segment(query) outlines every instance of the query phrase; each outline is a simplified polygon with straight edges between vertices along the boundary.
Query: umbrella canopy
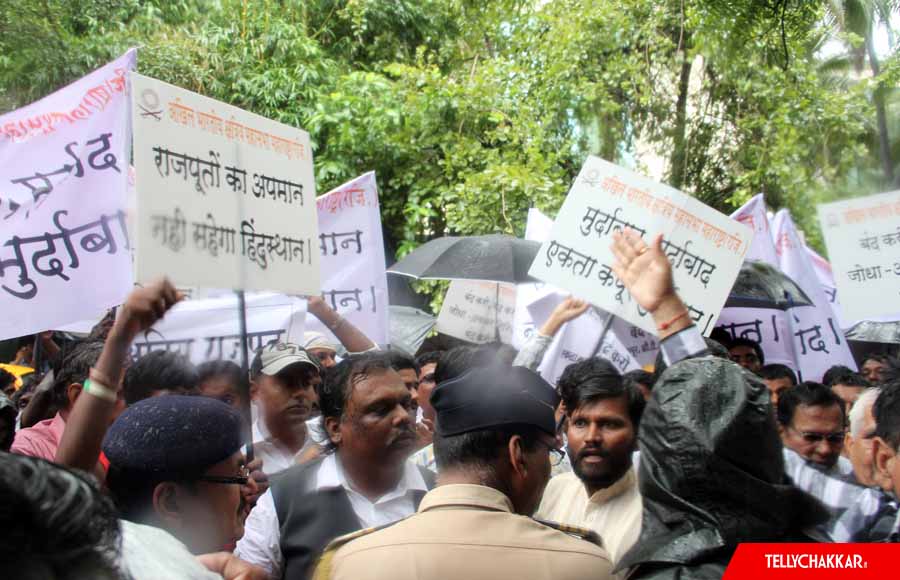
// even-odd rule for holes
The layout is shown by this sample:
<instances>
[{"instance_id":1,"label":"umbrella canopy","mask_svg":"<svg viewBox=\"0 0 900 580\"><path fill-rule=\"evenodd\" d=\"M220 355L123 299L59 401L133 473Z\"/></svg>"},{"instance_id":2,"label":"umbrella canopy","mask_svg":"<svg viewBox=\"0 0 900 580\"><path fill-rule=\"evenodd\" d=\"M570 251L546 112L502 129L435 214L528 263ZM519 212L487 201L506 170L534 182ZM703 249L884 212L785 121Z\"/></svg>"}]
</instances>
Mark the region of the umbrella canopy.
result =
<instances>
[{"instance_id":1,"label":"umbrella canopy","mask_svg":"<svg viewBox=\"0 0 900 580\"><path fill-rule=\"evenodd\" d=\"M538 281L527 274L540 247L540 243L503 235L485 235L487 236L445 237L432 240L418 248L388 269L389 273L424 279L475 280L492 282L521 283Z\"/></svg>"},{"instance_id":2,"label":"umbrella canopy","mask_svg":"<svg viewBox=\"0 0 900 580\"><path fill-rule=\"evenodd\" d=\"M416 353L436 323L436 318L421 310L411 307L405 306L389 305L390 343L392 347L396 347L411 354Z\"/></svg>"},{"instance_id":3,"label":"umbrella canopy","mask_svg":"<svg viewBox=\"0 0 900 580\"><path fill-rule=\"evenodd\" d=\"M881 322L875 321L861 321L846 332L846 337L850 340L881 343L889 343L900 344L900 321Z\"/></svg>"},{"instance_id":4,"label":"umbrella canopy","mask_svg":"<svg viewBox=\"0 0 900 580\"><path fill-rule=\"evenodd\" d=\"M725 307L759 308L785 310L800 306L813 306L812 302L802 289L789 277L768 263L754 260L746 260L742 266L738 276L726 302Z\"/></svg>"}]
</instances>

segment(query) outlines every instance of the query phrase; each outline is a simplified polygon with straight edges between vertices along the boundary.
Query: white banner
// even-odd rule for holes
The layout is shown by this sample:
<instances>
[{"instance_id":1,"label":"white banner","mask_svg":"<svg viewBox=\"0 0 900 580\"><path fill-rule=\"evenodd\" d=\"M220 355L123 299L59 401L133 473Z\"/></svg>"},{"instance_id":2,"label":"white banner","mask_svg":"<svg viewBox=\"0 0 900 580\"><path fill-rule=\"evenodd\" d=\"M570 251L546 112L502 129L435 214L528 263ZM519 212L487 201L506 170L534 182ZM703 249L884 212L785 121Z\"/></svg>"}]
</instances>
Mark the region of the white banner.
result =
<instances>
[{"instance_id":1,"label":"white banner","mask_svg":"<svg viewBox=\"0 0 900 580\"><path fill-rule=\"evenodd\" d=\"M772 226L778 264L783 273L796 282L812 301L814 306L792 308L786 313L793 337L793 352L804 380L820 381L824 372L834 365L845 365L852 369L857 368L837 318L826 295L788 211L783 209L776 214Z\"/></svg>"},{"instance_id":2,"label":"white banner","mask_svg":"<svg viewBox=\"0 0 900 580\"><path fill-rule=\"evenodd\" d=\"M513 318L516 300L516 287L508 284L459 280L453 280L450 284L437 320L436 328L438 332L474 343L481 344L493 342L498 339L507 345L511 342Z\"/></svg>"},{"instance_id":3,"label":"white banner","mask_svg":"<svg viewBox=\"0 0 900 580\"><path fill-rule=\"evenodd\" d=\"M636 357L630 354L628 346L620 338L620 333L629 334L624 329L633 327L625 322L618 329L614 319L612 326L607 331L599 348L597 346L610 315L595 308L589 308L586 313L566 324L548 348L538 369L539 374L551 384L555 385L565 368L571 364L592 357L596 348L596 355L609 361L622 373L641 368ZM529 310L536 321L546 321L555 307L566 298L564 294L554 293L546 296L529 305ZM651 336L644 341L647 350L641 351L641 335L637 335L630 340L632 348L637 341L637 352L643 358L654 359L657 350L655 337ZM634 329L641 333L640 329Z\"/></svg>"},{"instance_id":4,"label":"white banner","mask_svg":"<svg viewBox=\"0 0 900 580\"><path fill-rule=\"evenodd\" d=\"M137 359L152 351L163 350L180 353L188 357L195 363L223 359L241 364L240 323L237 296L231 294L214 298L186 300L178 304L166 314L165 318L136 340L131 349L132 358ZM247 330L247 344L250 363L256 350L272 341L298 343L302 341L306 311L304 299L269 293L246 294Z\"/></svg>"},{"instance_id":5,"label":"white banner","mask_svg":"<svg viewBox=\"0 0 900 580\"><path fill-rule=\"evenodd\" d=\"M319 250L312 155L308 133L148 77L132 74L134 141L134 157L137 180L137 276L140 281L167 274L176 284L200 287L276 291L290 295L320 293Z\"/></svg>"},{"instance_id":6,"label":"white banner","mask_svg":"<svg viewBox=\"0 0 900 580\"><path fill-rule=\"evenodd\" d=\"M126 74L135 67L137 53L133 50L68 86L24 108L0 116L0 272L0 339L25 335L82 320L123 301L133 283L126 219L126 182L130 136Z\"/></svg>"},{"instance_id":7,"label":"white banner","mask_svg":"<svg viewBox=\"0 0 900 580\"><path fill-rule=\"evenodd\" d=\"M385 257L378 195L375 172L369 172L345 184L318 198L317 203L322 286L321 294L328 304L376 343L383 345L389 343L388 298ZM310 317L306 328L324 333L337 343L333 335L318 319Z\"/></svg>"},{"instance_id":8,"label":"white banner","mask_svg":"<svg viewBox=\"0 0 900 580\"><path fill-rule=\"evenodd\" d=\"M675 283L693 318L705 335L710 333L730 291L744 257L749 248L752 233L747 227L732 220L683 193L595 157L589 157L569 193L553 227L551 239L543 245L529 272L534 276L567 290L651 333L657 333L651 317L634 303L623 285L612 272L611 233L627 226L635 230L649 243L657 232L666 235L662 246L672 263Z\"/></svg>"},{"instance_id":9,"label":"white banner","mask_svg":"<svg viewBox=\"0 0 900 580\"><path fill-rule=\"evenodd\" d=\"M785 312L781 310L749 308L724 308L715 325L728 332L732 338L746 338L760 343L767 363L785 364L797 372L799 368L793 350L793 339ZM779 266L763 194L758 194L731 215L730 218L745 224L753 230L754 236L745 259L765 262L774 266Z\"/></svg>"},{"instance_id":10,"label":"white banner","mask_svg":"<svg viewBox=\"0 0 900 580\"><path fill-rule=\"evenodd\" d=\"M845 322L850 323L875 317L900 317L900 190L896 191L821 205L818 209L819 218L841 299L841 304Z\"/></svg>"},{"instance_id":11,"label":"white banner","mask_svg":"<svg viewBox=\"0 0 900 580\"><path fill-rule=\"evenodd\" d=\"M528 305L546 295L556 291L555 287L542 283L526 283L517 285L516 290L516 302L513 323L512 345L517 349L521 350L538 329L535 324L528 310ZM525 239L533 241L544 242L549 237L554 221L536 208L529 208L526 226Z\"/></svg>"}]
</instances>

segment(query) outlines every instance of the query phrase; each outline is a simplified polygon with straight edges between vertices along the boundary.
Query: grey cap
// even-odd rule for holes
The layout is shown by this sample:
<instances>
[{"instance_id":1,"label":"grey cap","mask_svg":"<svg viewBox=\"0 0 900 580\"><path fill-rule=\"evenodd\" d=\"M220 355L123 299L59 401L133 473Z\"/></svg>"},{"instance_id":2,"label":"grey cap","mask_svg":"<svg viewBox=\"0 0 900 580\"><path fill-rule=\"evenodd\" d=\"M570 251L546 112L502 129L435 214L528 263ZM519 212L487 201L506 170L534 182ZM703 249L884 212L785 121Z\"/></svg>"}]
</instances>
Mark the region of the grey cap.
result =
<instances>
[{"instance_id":1,"label":"grey cap","mask_svg":"<svg viewBox=\"0 0 900 580\"><path fill-rule=\"evenodd\" d=\"M258 350L250 368L251 376L256 376L261 373L271 376L277 374L291 365L301 363L309 365L319 371L319 366L304 348L292 343L271 343Z\"/></svg>"}]
</instances>

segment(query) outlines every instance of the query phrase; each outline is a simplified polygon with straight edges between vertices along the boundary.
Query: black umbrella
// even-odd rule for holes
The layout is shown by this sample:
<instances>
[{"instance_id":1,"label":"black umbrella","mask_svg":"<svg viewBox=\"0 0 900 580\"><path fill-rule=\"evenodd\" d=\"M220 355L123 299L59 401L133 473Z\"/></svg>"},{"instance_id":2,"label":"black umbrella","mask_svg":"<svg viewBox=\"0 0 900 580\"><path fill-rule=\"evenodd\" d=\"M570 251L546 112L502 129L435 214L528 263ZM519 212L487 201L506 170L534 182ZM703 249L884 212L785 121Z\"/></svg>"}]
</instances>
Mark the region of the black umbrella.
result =
<instances>
[{"instance_id":1,"label":"black umbrella","mask_svg":"<svg viewBox=\"0 0 900 580\"><path fill-rule=\"evenodd\" d=\"M726 302L724 307L736 307L787 310L794 307L805 306L812 306L813 302L793 280L770 264L763 262L751 260L746 260L743 265Z\"/></svg>"},{"instance_id":2,"label":"black umbrella","mask_svg":"<svg viewBox=\"0 0 900 580\"><path fill-rule=\"evenodd\" d=\"M392 348L398 348L410 354L416 353L436 323L435 317L421 310L407 306L389 305L390 343Z\"/></svg>"},{"instance_id":3,"label":"black umbrella","mask_svg":"<svg viewBox=\"0 0 900 580\"><path fill-rule=\"evenodd\" d=\"M896 321L881 322L875 321L863 321L858 323L845 333L848 340L882 343L891 343L900 344L900 322Z\"/></svg>"},{"instance_id":4,"label":"black umbrella","mask_svg":"<svg viewBox=\"0 0 900 580\"><path fill-rule=\"evenodd\" d=\"M505 235L487 235L462 237L442 237L430 241L415 250L387 270L391 273L422 279L476 280L481 281L511 283L537 282L527 273L540 247L540 243Z\"/></svg>"}]
</instances>

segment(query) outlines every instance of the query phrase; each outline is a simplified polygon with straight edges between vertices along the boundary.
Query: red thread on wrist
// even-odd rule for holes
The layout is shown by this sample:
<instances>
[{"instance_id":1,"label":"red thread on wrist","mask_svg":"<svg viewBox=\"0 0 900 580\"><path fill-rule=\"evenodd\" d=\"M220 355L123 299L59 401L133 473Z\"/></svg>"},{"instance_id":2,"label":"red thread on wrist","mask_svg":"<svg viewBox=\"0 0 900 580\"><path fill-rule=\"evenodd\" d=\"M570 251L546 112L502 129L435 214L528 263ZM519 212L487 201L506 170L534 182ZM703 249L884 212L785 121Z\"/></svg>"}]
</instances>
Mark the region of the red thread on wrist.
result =
<instances>
[{"instance_id":1,"label":"red thread on wrist","mask_svg":"<svg viewBox=\"0 0 900 580\"><path fill-rule=\"evenodd\" d=\"M666 331L676 322L689 314L688 310L684 310L683 312L674 317L670 320L659 325L658 328L661 331Z\"/></svg>"}]
</instances>

